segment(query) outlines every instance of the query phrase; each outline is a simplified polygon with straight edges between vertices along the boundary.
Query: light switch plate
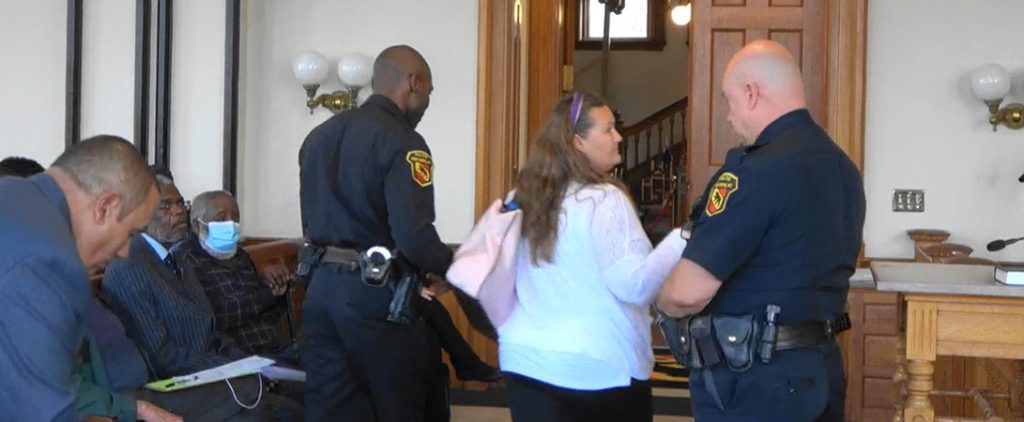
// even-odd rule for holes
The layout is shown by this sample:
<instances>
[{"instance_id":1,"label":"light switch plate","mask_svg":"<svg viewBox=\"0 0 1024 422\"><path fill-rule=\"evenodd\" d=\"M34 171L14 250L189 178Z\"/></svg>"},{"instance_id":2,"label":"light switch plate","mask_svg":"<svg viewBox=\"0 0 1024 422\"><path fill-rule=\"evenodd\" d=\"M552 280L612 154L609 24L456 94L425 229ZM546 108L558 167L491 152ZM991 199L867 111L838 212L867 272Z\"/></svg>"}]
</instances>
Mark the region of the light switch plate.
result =
<instances>
[{"instance_id":1,"label":"light switch plate","mask_svg":"<svg viewBox=\"0 0 1024 422\"><path fill-rule=\"evenodd\" d=\"M924 212L925 201L924 190L916 189L895 189L893 193L892 204L892 212Z\"/></svg>"}]
</instances>

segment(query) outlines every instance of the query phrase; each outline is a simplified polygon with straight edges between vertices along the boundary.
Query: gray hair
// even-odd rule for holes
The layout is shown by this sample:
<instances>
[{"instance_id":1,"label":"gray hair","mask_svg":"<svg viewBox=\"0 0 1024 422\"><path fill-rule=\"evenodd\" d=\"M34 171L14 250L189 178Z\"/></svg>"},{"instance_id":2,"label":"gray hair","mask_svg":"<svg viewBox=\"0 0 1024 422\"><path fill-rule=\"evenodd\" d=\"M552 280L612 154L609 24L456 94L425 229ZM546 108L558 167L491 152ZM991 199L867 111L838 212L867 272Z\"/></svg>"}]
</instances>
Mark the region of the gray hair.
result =
<instances>
[{"instance_id":1,"label":"gray hair","mask_svg":"<svg viewBox=\"0 0 1024 422\"><path fill-rule=\"evenodd\" d=\"M198 236L202 230L203 223L208 223L216 213L213 205L215 200L220 197L227 197L234 201L234 197L230 192L222 190L215 190L201 193L193 199L190 214L190 225L194 233Z\"/></svg>"},{"instance_id":2,"label":"gray hair","mask_svg":"<svg viewBox=\"0 0 1024 422\"><path fill-rule=\"evenodd\" d=\"M124 202L118 218L123 218L145 201L151 188L155 182L140 154L131 143L124 139L113 135L99 135L74 144L62 153L52 165L65 172L79 188L91 195L96 195L106 191L114 191L122 195Z\"/></svg>"},{"instance_id":3,"label":"gray hair","mask_svg":"<svg viewBox=\"0 0 1024 422\"><path fill-rule=\"evenodd\" d=\"M156 174L154 175L158 189L167 186L174 186L174 181L170 178L162 174Z\"/></svg>"}]
</instances>

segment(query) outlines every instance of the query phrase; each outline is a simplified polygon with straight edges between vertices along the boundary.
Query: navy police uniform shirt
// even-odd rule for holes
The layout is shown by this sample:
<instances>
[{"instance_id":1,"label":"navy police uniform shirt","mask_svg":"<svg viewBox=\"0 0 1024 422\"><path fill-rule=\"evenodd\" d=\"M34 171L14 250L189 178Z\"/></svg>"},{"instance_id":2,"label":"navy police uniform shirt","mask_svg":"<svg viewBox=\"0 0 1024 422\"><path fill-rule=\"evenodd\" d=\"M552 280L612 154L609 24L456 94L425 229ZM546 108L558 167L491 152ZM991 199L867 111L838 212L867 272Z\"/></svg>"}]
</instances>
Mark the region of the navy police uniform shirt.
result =
<instances>
[{"instance_id":1,"label":"navy police uniform shirt","mask_svg":"<svg viewBox=\"0 0 1024 422\"><path fill-rule=\"evenodd\" d=\"M429 148L400 108L389 98L374 94L360 108L336 115L313 130L307 137L300 151L300 191L303 226L306 237L315 244L351 248L361 251L373 246L396 248L419 270L441 275L445 274L452 260L452 252L441 241L433 224L435 219L433 177L433 164Z\"/></svg>"},{"instance_id":2,"label":"navy police uniform shirt","mask_svg":"<svg viewBox=\"0 0 1024 422\"><path fill-rule=\"evenodd\" d=\"M785 114L768 125L753 144L729 150L725 165L712 178L692 218L693 226L691 240L683 255L701 266L724 283L704 311L711 314L753 314L763 319L767 304L781 306L778 322L785 324L832 319L844 312L849 279L854 271L861 244L865 207L865 199L861 175L847 156L813 120L805 108Z\"/></svg>"}]
</instances>

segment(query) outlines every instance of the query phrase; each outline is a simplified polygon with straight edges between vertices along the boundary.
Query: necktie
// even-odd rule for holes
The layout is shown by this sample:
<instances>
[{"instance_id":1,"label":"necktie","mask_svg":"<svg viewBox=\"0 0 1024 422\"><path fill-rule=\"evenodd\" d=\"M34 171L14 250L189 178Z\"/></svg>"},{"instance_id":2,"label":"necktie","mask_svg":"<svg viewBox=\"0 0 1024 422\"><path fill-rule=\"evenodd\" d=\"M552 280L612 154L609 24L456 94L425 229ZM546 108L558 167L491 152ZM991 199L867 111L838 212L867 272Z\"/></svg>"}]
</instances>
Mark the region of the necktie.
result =
<instances>
[{"instance_id":1,"label":"necktie","mask_svg":"<svg viewBox=\"0 0 1024 422\"><path fill-rule=\"evenodd\" d=\"M175 276L180 276L180 270L172 254L169 253L164 259L163 261L168 268L173 272Z\"/></svg>"}]
</instances>

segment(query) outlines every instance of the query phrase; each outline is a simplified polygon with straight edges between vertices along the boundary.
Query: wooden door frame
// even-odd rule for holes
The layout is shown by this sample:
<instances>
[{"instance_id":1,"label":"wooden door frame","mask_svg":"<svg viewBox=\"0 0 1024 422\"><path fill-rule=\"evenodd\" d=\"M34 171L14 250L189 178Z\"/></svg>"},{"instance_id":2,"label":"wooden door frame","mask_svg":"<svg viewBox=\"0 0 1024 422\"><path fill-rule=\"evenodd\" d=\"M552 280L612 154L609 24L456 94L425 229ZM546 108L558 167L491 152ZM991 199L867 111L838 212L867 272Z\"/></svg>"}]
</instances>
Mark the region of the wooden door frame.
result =
<instances>
[{"instance_id":1,"label":"wooden door frame","mask_svg":"<svg viewBox=\"0 0 1024 422\"><path fill-rule=\"evenodd\" d=\"M826 29L828 54L827 63L827 92L826 107L827 125L826 129L833 139L849 156L863 174L864 168L864 119L865 95L868 0L829 1L828 22Z\"/></svg>"},{"instance_id":2,"label":"wooden door frame","mask_svg":"<svg viewBox=\"0 0 1024 422\"><path fill-rule=\"evenodd\" d=\"M565 35L564 26L572 25L570 11L564 0L479 0L477 146L475 211L478 216L493 199L500 197L513 185L520 164L525 157L526 139L535 136L551 106L558 98L563 76L561 65L566 56L567 42L543 42ZM869 0L828 1L827 37L826 130L863 172L864 105L865 100L867 9ZM524 50L520 61L514 59L505 48L509 44L508 24L516 19L525 19ZM499 6L517 2L525 7L524 13L518 18ZM525 89L511 89L508 77L515 74L525 81ZM519 105L513 111L510 104Z\"/></svg>"}]
</instances>

